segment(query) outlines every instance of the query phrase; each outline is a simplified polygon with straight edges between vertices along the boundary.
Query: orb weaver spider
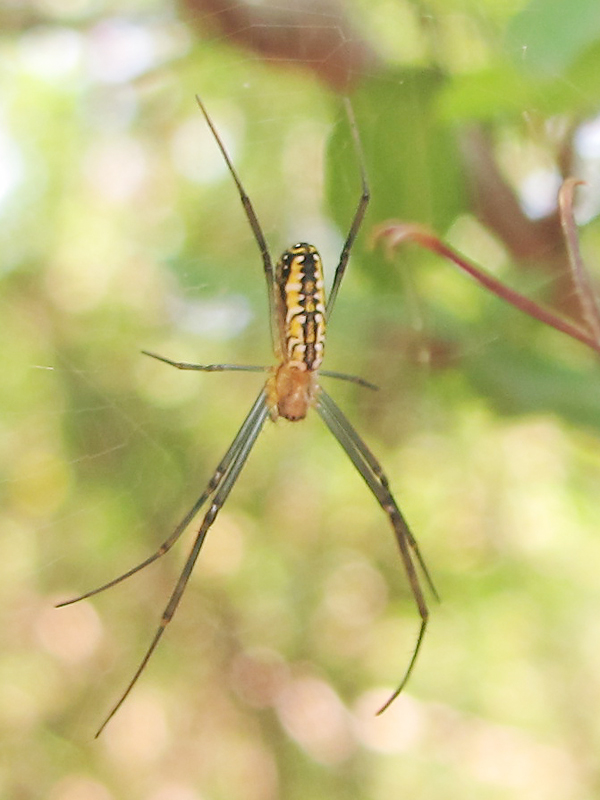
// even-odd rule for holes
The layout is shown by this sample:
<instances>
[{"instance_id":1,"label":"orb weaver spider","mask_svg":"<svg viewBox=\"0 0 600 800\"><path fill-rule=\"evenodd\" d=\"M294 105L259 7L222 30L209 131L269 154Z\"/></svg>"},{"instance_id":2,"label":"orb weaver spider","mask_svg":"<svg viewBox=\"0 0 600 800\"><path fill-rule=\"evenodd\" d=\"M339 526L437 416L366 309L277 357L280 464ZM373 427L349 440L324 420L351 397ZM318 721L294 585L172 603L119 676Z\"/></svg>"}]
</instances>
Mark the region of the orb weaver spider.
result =
<instances>
[{"instance_id":1,"label":"orb weaver spider","mask_svg":"<svg viewBox=\"0 0 600 800\"><path fill-rule=\"evenodd\" d=\"M63 607L97 594L121 582L151 564L170 550L206 502L211 501L195 537L194 543L162 615L160 623L142 660L125 690L110 711L96 734L100 734L127 698L146 666L179 604L208 532L226 501L267 419L283 418L293 422L303 419L313 406L357 470L389 519L421 621L412 654L400 684L378 712L382 712L397 698L410 677L424 638L429 614L418 572L420 568L436 599L436 593L415 539L390 490L388 480L379 462L331 397L319 384L319 375L354 382L372 389L376 387L359 377L320 369L324 353L326 325L331 315L355 239L360 229L370 196L358 132L350 103L346 100L346 109L360 168L361 194L337 265L329 298L325 298L323 268L316 247L301 241L284 252L274 268L265 238L254 209L219 135L201 99L195 97L236 185L245 214L260 252L267 284L272 342L277 364L271 367L222 364L202 365L175 361L147 351L142 353L181 370L267 372L268 376L242 425L199 498L159 548L141 563L100 587L57 605Z\"/></svg>"}]
</instances>

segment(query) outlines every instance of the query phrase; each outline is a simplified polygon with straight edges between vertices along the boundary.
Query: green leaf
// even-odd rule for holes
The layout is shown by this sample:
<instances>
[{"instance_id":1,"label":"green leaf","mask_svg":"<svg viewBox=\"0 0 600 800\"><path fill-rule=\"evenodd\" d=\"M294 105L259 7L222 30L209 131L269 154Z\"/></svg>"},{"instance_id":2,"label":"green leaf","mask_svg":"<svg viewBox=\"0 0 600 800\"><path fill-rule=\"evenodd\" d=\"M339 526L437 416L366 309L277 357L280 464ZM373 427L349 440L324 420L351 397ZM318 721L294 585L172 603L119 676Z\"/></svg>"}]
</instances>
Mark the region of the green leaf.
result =
<instances>
[{"instance_id":1,"label":"green leaf","mask_svg":"<svg viewBox=\"0 0 600 800\"><path fill-rule=\"evenodd\" d=\"M442 118L454 122L469 120L488 120L521 114L523 109L540 100L540 89L529 77L518 70L509 62L492 68L458 76L444 88L439 97L439 108Z\"/></svg>"},{"instance_id":2,"label":"green leaf","mask_svg":"<svg viewBox=\"0 0 600 800\"><path fill-rule=\"evenodd\" d=\"M435 70L414 70L387 73L363 83L351 98L365 159L371 197L365 229L388 218L400 218L423 222L439 230L445 230L465 206L465 194L460 159L453 130L438 117L437 99L444 84L442 77ZM361 192L355 150L348 124L338 125L330 140L327 155L326 192L333 216L343 233L347 230ZM369 271L390 275L389 262L385 261L381 253L369 253ZM364 231L357 244L356 254L364 249L366 241Z\"/></svg>"},{"instance_id":3,"label":"green leaf","mask_svg":"<svg viewBox=\"0 0 600 800\"><path fill-rule=\"evenodd\" d=\"M598 106L600 99L600 82L598 78L600 71L600 39L579 55L570 67L565 78L572 89L573 99L576 103L575 107L587 114L597 114ZM573 101L571 111L573 110Z\"/></svg>"},{"instance_id":4,"label":"green leaf","mask_svg":"<svg viewBox=\"0 0 600 800\"><path fill-rule=\"evenodd\" d=\"M600 430L600 374L583 368L571 367L503 339L495 343L488 343L484 354L476 355L463 361L462 368L470 384L484 395L500 413L513 415L553 413L575 425Z\"/></svg>"},{"instance_id":5,"label":"green leaf","mask_svg":"<svg viewBox=\"0 0 600 800\"><path fill-rule=\"evenodd\" d=\"M563 0L532 0L513 20L507 31L507 48L512 54L516 62L526 69L549 76L562 75L580 53L600 37L600 2L596 0L580 0L576 3L568 3Z\"/></svg>"}]
</instances>

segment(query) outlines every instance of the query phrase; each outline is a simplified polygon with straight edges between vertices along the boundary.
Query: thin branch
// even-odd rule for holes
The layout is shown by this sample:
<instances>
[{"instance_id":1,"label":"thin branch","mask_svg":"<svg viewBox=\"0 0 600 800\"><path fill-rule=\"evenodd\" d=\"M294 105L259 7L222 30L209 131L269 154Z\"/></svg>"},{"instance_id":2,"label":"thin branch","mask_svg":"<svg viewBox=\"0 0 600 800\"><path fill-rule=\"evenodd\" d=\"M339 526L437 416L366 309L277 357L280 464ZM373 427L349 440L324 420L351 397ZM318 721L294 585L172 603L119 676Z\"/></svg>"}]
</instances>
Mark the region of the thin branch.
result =
<instances>
[{"instance_id":1,"label":"thin branch","mask_svg":"<svg viewBox=\"0 0 600 800\"><path fill-rule=\"evenodd\" d=\"M600 342L600 312L590 277L583 263L579 245L579 239L573 213L574 191L576 186L583 185L583 181L573 178L568 178L563 183L559 192L559 204L561 223L567 248L571 272L577 295L581 305L584 320L595 340Z\"/></svg>"},{"instance_id":2,"label":"thin branch","mask_svg":"<svg viewBox=\"0 0 600 800\"><path fill-rule=\"evenodd\" d=\"M389 257L401 242L413 242L449 260L494 294L523 312L581 342L600 354L600 339L588 331L507 286L454 250L433 233L423 226L391 220L377 226L372 236L373 241L385 240L386 250Z\"/></svg>"},{"instance_id":3,"label":"thin branch","mask_svg":"<svg viewBox=\"0 0 600 800\"><path fill-rule=\"evenodd\" d=\"M251 3L238 0L179 0L190 23L205 32L207 28L214 31L231 43L244 47L265 61L297 66L309 71L335 91L345 93L368 71L373 69L379 60L375 51L360 32L351 24L347 6L334 0L300 0Z\"/></svg>"}]
</instances>

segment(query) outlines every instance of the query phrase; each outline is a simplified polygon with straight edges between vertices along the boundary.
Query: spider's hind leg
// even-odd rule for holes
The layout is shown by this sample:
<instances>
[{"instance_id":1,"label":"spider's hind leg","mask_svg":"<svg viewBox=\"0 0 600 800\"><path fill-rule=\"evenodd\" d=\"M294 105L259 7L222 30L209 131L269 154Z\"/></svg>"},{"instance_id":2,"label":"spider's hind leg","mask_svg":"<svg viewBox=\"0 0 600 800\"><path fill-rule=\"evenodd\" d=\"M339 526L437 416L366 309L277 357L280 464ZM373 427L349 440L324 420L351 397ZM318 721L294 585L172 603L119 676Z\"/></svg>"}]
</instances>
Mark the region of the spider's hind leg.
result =
<instances>
[{"instance_id":1,"label":"spider's hind leg","mask_svg":"<svg viewBox=\"0 0 600 800\"><path fill-rule=\"evenodd\" d=\"M414 668L425 634L429 617L429 612L416 565L421 569L436 599L438 596L415 539L390 490L387 478L380 464L350 423L327 393L321 389L316 407L323 420L342 447L360 474L390 520L399 549L401 558L421 620L421 624L412 655L399 686L378 712L384 711L398 696L406 684Z\"/></svg>"}]
</instances>

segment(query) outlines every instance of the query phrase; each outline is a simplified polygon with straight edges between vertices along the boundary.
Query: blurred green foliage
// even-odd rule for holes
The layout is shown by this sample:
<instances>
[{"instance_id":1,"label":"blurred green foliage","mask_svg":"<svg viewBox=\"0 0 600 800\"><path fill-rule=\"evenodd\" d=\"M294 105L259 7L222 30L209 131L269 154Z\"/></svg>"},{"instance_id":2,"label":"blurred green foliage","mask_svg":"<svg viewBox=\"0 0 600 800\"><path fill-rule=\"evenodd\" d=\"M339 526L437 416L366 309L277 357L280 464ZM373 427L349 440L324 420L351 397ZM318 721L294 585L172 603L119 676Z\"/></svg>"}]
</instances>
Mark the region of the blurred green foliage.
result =
<instances>
[{"instance_id":1,"label":"blurred green foliage","mask_svg":"<svg viewBox=\"0 0 600 800\"><path fill-rule=\"evenodd\" d=\"M316 416L301 425L269 424L211 534L176 618L130 699L96 743L92 734L138 664L173 586L190 539L146 572L92 600L57 611L52 604L94 588L142 560L161 543L198 496L243 419L262 379L255 375L181 373L139 355L141 348L198 363L271 363L264 281L257 249L233 184L193 98L201 93L254 205L275 257L295 239L315 241L332 273L360 190L360 175L340 97L320 84L308 64L267 63L210 29L210 14L181 18L166 2L0 4L2 98L0 102L0 309L1 597L3 644L0 660L0 796L9 798L186 800L308 798L384 800L390 797L567 800L597 797L600 675L598 484L600 477L600 396L596 360L578 345L520 315L432 256L407 246L390 261L368 245L373 225L391 217L424 222L512 285L561 307L560 276L538 256L535 269L483 220L473 199L473 129L483 132L501 175L527 220L552 219L558 176L566 163L590 183L581 192L582 248L592 270L599 251L598 206L600 29L596 2L356 2L345 9L378 58L358 78L351 93L373 197L330 326L326 367L362 375L381 386L377 394L344 384L327 385L387 469L395 495L418 538L441 597L409 689L383 717L373 715L407 664L419 621L385 517Z\"/></svg>"}]
</instances>

